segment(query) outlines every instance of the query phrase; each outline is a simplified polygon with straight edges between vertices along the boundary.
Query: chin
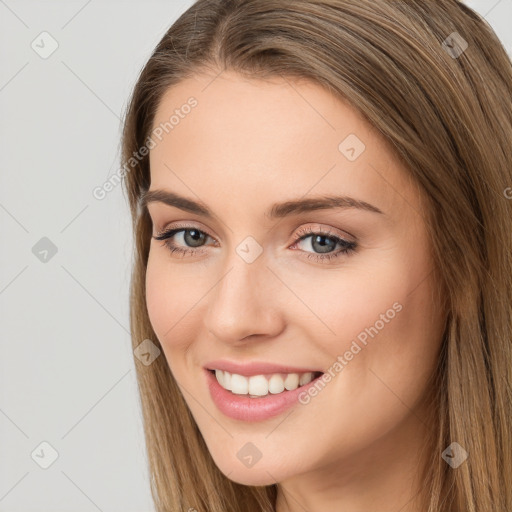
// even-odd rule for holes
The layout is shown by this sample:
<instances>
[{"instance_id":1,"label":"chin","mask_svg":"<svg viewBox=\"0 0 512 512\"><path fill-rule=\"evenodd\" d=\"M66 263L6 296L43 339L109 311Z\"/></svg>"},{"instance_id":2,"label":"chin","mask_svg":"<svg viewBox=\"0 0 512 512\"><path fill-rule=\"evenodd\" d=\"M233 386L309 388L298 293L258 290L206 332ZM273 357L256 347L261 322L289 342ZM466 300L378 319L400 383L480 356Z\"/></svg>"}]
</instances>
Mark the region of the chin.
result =
<instances>
[{"instance_id":1,"label":"chin","mask_svg":"<svg viewBox=\"0 0 512 512\"><path fill-rule=\"evenodd\" d=\"M263 455L260 459L245 460L244 455L251 452L250 448L244 452L242 448L235 452L226 447L216 458L213 453L212 456L215 464L218 468L229 480L243 485L252 486L266 486L275 484L284 480L297 473L299 461L294 461L283 453L278 453L274 452L272 457L266 457ZM242 446L251 446L250 441Z\"/></svg>"},{"instance_id":2,"label":"chin","mask_svg":"<svg viewBox=\"0 0 512 512\"><path fill-rule=\"evenodd\" d=\"M265 467L255 468L257 467L249 468L232 467L232 465L227 467L227 471L223 471L222 468L219 468L224 475L230 480L241 485L254 486L266 486L276 484L276 480L281 481L280 475L277 474L271 469L267 471Z\"/></svg>"}]
</instances>

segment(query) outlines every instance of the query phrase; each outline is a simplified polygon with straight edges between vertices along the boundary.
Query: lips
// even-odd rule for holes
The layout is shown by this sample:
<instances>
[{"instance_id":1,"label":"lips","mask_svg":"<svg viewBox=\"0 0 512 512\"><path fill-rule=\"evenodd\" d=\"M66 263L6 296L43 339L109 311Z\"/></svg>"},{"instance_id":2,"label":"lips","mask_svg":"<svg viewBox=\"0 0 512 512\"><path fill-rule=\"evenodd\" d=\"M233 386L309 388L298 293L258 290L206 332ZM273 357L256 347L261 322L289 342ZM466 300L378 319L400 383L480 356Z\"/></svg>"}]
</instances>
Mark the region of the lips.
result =
<instances>
[{"instance_id":1,"label":"lips","mask_svg":"<svg viewBox=\"0 0 512 512\"><path fill-rule=\"evenodd\" d=\"M308 392L309 388L315 386L320 377L318 377L307 384L296 389L273 395L270 394L266 396L258 398L252 398L246 395L237 395L223 388L218 382L212 371L204 369L206 384L213 402L219 411L226 416L239 421L250 422L264 421L277 416L283 413L291 407L297 406L301 403L299 399L300 395ZM277 368L290 368L281 366Z\"/></svg>"},{"instance_id":2,"label":"lips","mask_svg":"<svg viewBox=\"0 0 512 512\"><path fill-rule=\"evenodd\" d=\"M246 363L242 363L225 360L216 360L208 362L203 367L208 370L217 370L215 369L226 371L232 374L236 374L248 377L257 375L281 373L296 373L300 374L309 372L316 373L323 373L321 369L308 367L299 367L287 365L281 365L268 362L260 362L254 361Z\"/></svg>"}]
</instances>

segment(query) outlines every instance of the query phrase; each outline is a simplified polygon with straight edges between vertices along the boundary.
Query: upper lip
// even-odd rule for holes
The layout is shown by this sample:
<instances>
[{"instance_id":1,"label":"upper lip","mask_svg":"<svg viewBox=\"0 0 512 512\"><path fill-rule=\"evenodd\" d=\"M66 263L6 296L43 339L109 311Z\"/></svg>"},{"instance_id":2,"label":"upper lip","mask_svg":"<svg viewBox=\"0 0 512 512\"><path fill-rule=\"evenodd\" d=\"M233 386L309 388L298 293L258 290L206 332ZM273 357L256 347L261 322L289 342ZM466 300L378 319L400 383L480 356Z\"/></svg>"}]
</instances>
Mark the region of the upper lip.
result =
<instances>
[{"instance_id":1,"label":"upper lip","mask_svg":"<svg viewBox=\"0 0 512 512\"><path fill-rule=\"evenodd\" d=\"M288 365L280 365L267 362L258 362L256 361L244 363L240 363L232 361L222 360L215 360L205 364L204 367L209 370L213 370L217 369L248 377L256 375L278 373L297 373L318 372L322 373L321 370L317 370L309 368L301 368Z\"/></svg>"}]
</instances>

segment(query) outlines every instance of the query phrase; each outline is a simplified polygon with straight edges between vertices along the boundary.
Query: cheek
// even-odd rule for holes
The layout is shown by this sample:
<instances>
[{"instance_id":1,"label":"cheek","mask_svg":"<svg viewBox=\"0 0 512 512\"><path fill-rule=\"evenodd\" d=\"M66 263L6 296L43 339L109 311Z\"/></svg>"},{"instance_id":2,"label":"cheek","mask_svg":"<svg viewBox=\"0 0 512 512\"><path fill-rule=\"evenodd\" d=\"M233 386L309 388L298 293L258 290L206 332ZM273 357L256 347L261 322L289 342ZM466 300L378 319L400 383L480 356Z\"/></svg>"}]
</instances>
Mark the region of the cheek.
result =
<instances>
[{"instance_id":1,"label":"cheek","mask_svg":"<svg viewBox=\"0 0 512 512\"><path fill-rule=\"evenodd\" d=\"M331 363L326 372L334 376L305 406L303 424L298 428L303 436L308 436L318 417L325 417L327 410L329 420L323 423L325 439L336 440L337 447L331 451L329 457L340 457L363 448L405 422L406 418L420 416L424 413L416 409L428 389L428 380L434 370L438 355L442 330L440 318L431 315L430 290L428 281L424 282L411 293L412 281L405 280L403 286L390 292L383 289L374 292L371 305L360 296L346 303L346 312L334 327L338 334L336 340L322 346L331 355ZM332 441L326 441L326 450ZM309 397L303 397L305 404Z\"/></svg>"},{"instance_id":2,"label":"cheek","mask_svg":"<svg viewBox=\"0 0 512 512\"><path fill-rule=\"evenodd\" d=\"M183 383L186 374L185 361L184 355L187 347L186 334L183 329L184 323L187 319L185 315L182 289L177 281L177 276L173 276L171 268L160 255L155 255L150 251L146 275L146 300L149 319L154 332L161 346L163 354L175 379L179 383ZM178 320L183 317L182 321Z\"/></svg>"},{"instance_id":3,"label":"cheek","mask_svg":"<svg viewBox=\"0 0 512 512\"><path fill-rule=\"evenodd\" d=\"M428 381L436 365L442 335L444 314L432 301L432 279L425 279L424 267L408 268L402 264L399 268L388 267L386 277L376 286L361 284L360 293L355 295L346 304L346 311L334 326L340 334L338 341L330 346L329 351L336 357L341 355L341 364L338 368L335 386L340 400L347 408L363 417L371 418L373 424L381 423L381 428L391 427L413 408L427 391Z\"/></svg>"},{"instance_id":4,"label":"cheek","mask_svg":"<svg viewBox=\"0 0 512 512\"><path fill-rule=\"evenodd\" d=\"M160 341L163 341L162 336L166 329L171 327L169 320L168 312L172 310L173 305L172 303L175 299L173 295L169 293L167 278L163 272L163 266L160 260L155 257L153 250L150 250L146 274L146 299L148 314L152 326Z\"/></svg>"},{"instance_id":5,"label":"cheek","mask_svg":"<svg viewBox=\"0 0 512 512\"><path fill-rule=\"evenodd\" d=\"M149 256L146 277L146 299L148 314L153 329L165 351L173 346L173 340L183 339L178 334L187 319L186 312L192 307L188 304L193 304L192 298L185 296L185 291L183 279L169 263L160 250L155 251L151 249ZM194 313L190 310L189 314ZM182 321L178 320L183 317Z\"/></svg>"},{"instance_id":6,"label":"cheek","mask_svg":"<svg viewBox=\"0 0 512 512\"><path fill-rule=\"evenodd\" d=\"M149 319L152 327L162 347L164 353L174 374L178 377L190 363L185 357L186 352L196 339L200 339L205 306L207 301L205 296L210 286L205 280L200 278L192 265L177 265L171 261L165 251L158 248L150 250L146 274L146 300Z\"/></svg>"},{"instance_id":7,"label":"cheek","mask_svg":"<svg viewBox=\"0 0 512 512\"><path fill-rule=\"evenodd\" d=\"M372 412L390 417L404 413L403 403L413 406L423 395L430 377L436 365L444 324L444 313L433 299L433 277L430 273L432 264L422 246L414 247L395 247L396 250L370 258L360 267L348 268L340 278L330 283L325 282L324 293L310 292L307 304L316 304L316 311L333 332L322 339L311 331L309 339L316 339L319 346L330 355L331 363L329 367L335 376L332 382L341 402L352 411L360 409L360 414L372 416Z\"/></svg>"},{"instance_id":8,"label":"cheek","mask_svg":"<svg viewBox=\"0 0 512 512\"><path fill-rule=\"evenodd\" d=\"M417 270L404 268L403 257L399 254L382 254L379 250L354 258L341 267L321 271L304 267L297 269L291 268L282 273L283 278L300 300L289 302L284 310L289 312L289 323L300 325L309 332L305 339L314 340L325 347L328 353L336 356L349 348L351 341L359 335L364 343L365 329L377 324L378 331L387 330L388 324L394 322L399 315L398 310L416 278Z\"/></svg>"}]
</instances>

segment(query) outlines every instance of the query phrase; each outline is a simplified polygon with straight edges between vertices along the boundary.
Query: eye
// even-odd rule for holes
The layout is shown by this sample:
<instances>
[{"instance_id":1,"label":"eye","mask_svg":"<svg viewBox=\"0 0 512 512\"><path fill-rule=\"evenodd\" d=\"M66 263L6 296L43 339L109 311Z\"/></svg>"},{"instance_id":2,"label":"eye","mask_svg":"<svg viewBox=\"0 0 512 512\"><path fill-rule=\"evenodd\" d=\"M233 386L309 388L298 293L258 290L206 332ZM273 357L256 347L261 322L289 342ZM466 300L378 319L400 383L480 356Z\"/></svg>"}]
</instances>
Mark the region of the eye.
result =
<instances>
[{"instance_id":1,"label":"eye","mask_svg":"<svg viewBox=\"0 0 512 512\"><path fill-rule=\"evenodd\" d=\"M171 254L181 254L183 258L188 253L195 254L202 251L198 251L197 248L202 247L206 239L211 238L208 234L194 227L176 227L163 232L154 237L157 240L163 240L166 247L170 250ZM177 245L173 239L176 236L180 245ZM190 248L179 246L184 244L188 244Z\"/></svg>"},{"instance_id":2,"label":"eye","mask_svg":"<svg viewBox=\"0 0 512 512\"><path fill-rule=\"evenodd\" d=\"M329 261L354 252L357 246L355 242L346 240L334 234L329 231L315 230L310 227L298 231L298 238L292 247L298 245L307 239L311 239L305 246L320 252L318 253L309 253L306 258L321 261ZM336 252L335 247L341 246Z\"/></svg>"},{"instance_id":3,"label":"eye","mask_svg":"<svg viewBox=\"0 0 512 512\"><path fill-rule=\"evenodd\" d=\"M320 262L332 260L355 251L357 244L354 242L346 240L328 231L314 230L311 228L305 228L298 232L292 247L302 244L307 239L312 239L307 243L303 244L307 249L308 246L319 253L309 253L306 257ZM164 241L164 244L172 254L182 255L180 256L201 254L207 252L202 248L205 244L208 238L215 241L211 236L194 226L181 226L169 229L153 237L157 240ZM335 250L338 245L340 248Z\"/></svg>"}]
</instances>

